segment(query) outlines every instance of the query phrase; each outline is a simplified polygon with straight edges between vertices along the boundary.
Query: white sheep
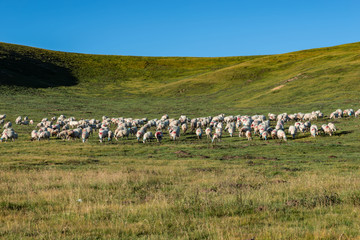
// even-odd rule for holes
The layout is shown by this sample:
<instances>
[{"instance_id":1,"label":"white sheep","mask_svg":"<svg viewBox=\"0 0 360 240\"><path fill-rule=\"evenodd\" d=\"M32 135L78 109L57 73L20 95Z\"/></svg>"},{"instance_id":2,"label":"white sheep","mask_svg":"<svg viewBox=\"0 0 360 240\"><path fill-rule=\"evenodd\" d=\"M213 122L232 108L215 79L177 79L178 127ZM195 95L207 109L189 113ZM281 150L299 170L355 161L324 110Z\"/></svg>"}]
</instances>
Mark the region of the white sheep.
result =
<instances>
[{"instance_id":1,"label":"white sheep","mask_svg":"<svg viewBox=\"0 0 360 240\"><path fill-rule=\"evenodd\" d=\"M252 140L252 135L251 131L247 130L245 134L246 138L247 136L248 141Z\"/></svg>"},{"instance_id":2,"label":"white sheep","mask_svg":"<svg viewBox=\"0 0 360 240\"><path fill-rule=\"evenodd\" d=\"M324 124L322 125L322 129L324 133L329 135L332 136L332 131L330 127L328 125Z\"/></svg>"},{"instance_id":3,"label":"white sheep","mask_svg":"<svg viewBox=\"0 0 360 240\"><path fill-rule=\"evenodd\" d=\"M196 134L199 140L200 138L201 140L202 134L203 132L201 128L199 128L196 130Z\"/></svg>"},{"instance_id":4,"label":"white sheep","mask_svg":"<svg viewBox=\"0 0 360 240\"><path fill-rule=\"evenodd\" d=\"M311 125L310 130L310 132L311 136L316 137L318 134L318 129L316 125Z\"/></svg>"},{"instance_id":5,"label":"white sheep","mask_svg":"<svg viewBox=\"0 0 360 240\"><path fill-rule=\"evenodd\" d=\"M207 127L205 131L207 138L207 139L211 139L212 137L212 129L209 127Z\"/></svg>"},{"instance_id":6,"label":"white sheep","mask_svg":"<svg viewBox=\"0 0 360 240\"><path fill-rule=\"evenodd\" d=\"M278 130L277 129L273 129L271 132L271 137L272 139L276 139L277 137L277 132Z\"/></svg>"},{"instance_id":7,"label":"white sheep","mask_svg":"<svg viewBox=\"0 0 360 240\"><path fill-rule=\"evenodd\" d=\"M42 130L44 131L39 131L38 136L37 134L38 138L38 141L42 140L40 139L45 139L49 140L50 138L50 132L46 130Z\"/></svg>"},{"instance_id":8,"label":"white sheep","mask_svg":"<svg viewBox=\"0 0 360 240\"><path fill-rule=\"evenodd\" d=\"M100 128L99 131L99 135L98 133L99 137L99 141L102 143L104 138L108 137L108 130L109 132L108 128Z\"/></svg>"},{"instance_id":9,"label":"white sheep","mask_svg":"<svg viewBox=\"0 0 360 240\"><path fill-rule=\"evenodd\" d=\"M355 113L355 117L359 117L360 115L360 109L358 109Z\"/></svg>"},{"instance_id":10,"label":"white sheep","mask_svg":"<svg viewBox=\"0 0 360 240\"><path fill-rule=\"evenodd\" d=\"M38 136L38 131L37 130L33 130L31 133L31 141L37 140Z\"/></svg>"},{"instance_id":11,"label":"white sheep","mask_svg":"<svg viewBox=\"0 0 360 240\"><path fill-rule=\"evenodd\" d=\"M147 140L152 141L150 140L154 137L153 136L152 132L146 132L143 136L143 143L146 143Z\"/></svg>"},{"instance_id":12,"label":"white sheep","mask_svg":"<svg viewBox=\"0 0 360 240\"><path fill-rule=\"evenodd\" d=\"M297 132L297 128L296 127L292 125L291 127L290 125L288 131L289 133L292 137L294 139Z\"/></svg>"},{"instance_id":13,"label":"white sheep","mask_svg":"<svg viewBox=\"0 0 360 240\"><path fill-rule=\"evenodd\" d=\"M6 128L2 133L1 137L0 138L0 142L6 141L10 139L13 141L18 138L18 134L13 130L15 129L10 128Z\"/></svg>"},{"instance_id":14,"label":"white sheep","mask_svg":"<svg viewBox=\"0 0 360 240\"><path fill-rule=\"evenodd\" d=\"M287 141L287 139L286 135L284 131L279 129L277 132L277 137L281 140Z\"/></svg>"},{"instance_id":15,"label":"white sheep","mask_svg":"<svg viewBox=\"0 0 360 240\"><path fill-rule=\"evenodd\" d=\"M12 127L12 123L10 121L6 123L5 123L3 127L4 129L11 128Z\"/></svg>"},{"instance_id":16,"label":"white sheep","mask_svg":"<svg viewBox=\"0 0 360 240\"><path fill-rule=\"evenodd\" d=\"M82 132L82 141L84 144L86 140L87 141L90 135L90 132L86 130L85 130L83 131Z\"/></svg>"},{"instance_id":17,"label":"white sheep","mask_svg":"<svg viewBox=\"0 0 360 240\"><path fill-rule=\"evenodd\" d=\"M1 116L0 114L0 120L2 120L6 118L6 114L2 114Z\"/></svg>"},{"instance_id":18,"label":"white sheep","mask_svg":"<svg viewBox=\"0 0 360 240\"><path fill-rule=\"evenodd\" d=\"M22 117L20 116L18 116L15 121L15 125L16 123L17 125L21 123L22 119Z\"/></svg>"},{"instance_id":19,"label":"white sheep","mask_svg":"<svg viewBox=\"0 0 360 240\"><path fill-rule=\"evenodd\" d=\"M222 132L218 132L214 133L214 134L212 138L212 144L215 140L216 139L217 139L219 143L221 140Z\"/></svg>"},{"instance_id":20,"label":"white sheep","mask_svg":"<svg viewBox=\"0 0 360 240\"><path fill-rule=\"evenodd\" d=\"M336 132L337 130L334 124L330 122L329 124L328 122L328 125L332 132Z\"/></svg>"}]
</instances>

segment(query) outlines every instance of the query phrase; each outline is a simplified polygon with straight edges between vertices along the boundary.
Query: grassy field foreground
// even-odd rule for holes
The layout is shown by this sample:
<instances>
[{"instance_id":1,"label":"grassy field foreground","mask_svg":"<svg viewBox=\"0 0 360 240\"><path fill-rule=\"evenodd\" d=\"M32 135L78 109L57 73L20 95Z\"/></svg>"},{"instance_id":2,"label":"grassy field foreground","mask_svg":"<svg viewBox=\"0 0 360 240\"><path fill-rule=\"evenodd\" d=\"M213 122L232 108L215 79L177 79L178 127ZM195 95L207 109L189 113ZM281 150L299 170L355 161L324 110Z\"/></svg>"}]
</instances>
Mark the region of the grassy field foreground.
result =
<instances>
[{"instance_id":1,"label":"grassy field foreground","mask_svg":"<svg viewBox=\"0 0 360 240\"><path fill-rule=\"evenodd\" d=\"M257 139L251 142L242 138L225 136L222 142L214 145L209 143L206 139L198 140L192 135L183 135L180 142L173 143L166 137L163 143L139 144L133 139L101 144L93 137L85 144L54 139L42 142L30 142L28 133L33 128L29 126L17 126L20 137L19 141L0 144L0 236L6 239L129 239L135 238L154 239L250 239L292 239L301 238L335 239L357 238L360 234L359 118L335 120L339 130L334 137L324 136L313 139L308 133L299 135L297 139L286 142L275 140L264 141ZM328 120L321 120L318 125Z\"/></svg>"}]
</instances>

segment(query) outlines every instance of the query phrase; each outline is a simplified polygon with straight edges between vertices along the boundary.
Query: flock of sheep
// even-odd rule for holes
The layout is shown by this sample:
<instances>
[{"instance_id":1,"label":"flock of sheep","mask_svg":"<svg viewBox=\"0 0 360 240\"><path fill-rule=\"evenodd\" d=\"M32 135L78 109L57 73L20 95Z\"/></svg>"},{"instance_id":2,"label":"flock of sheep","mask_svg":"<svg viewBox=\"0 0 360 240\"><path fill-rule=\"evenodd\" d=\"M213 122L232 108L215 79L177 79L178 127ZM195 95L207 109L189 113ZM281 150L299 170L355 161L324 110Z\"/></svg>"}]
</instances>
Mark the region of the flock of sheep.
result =
<instances>
[{"instance_id":1,"label":"flock of sheep","mask_svg":"<svg viewBox=\"0 0 360 240\"><path fill-rule=\"evenodd\" d=\"M205 133L206 137L212 141L220 141L224 132L228 132L231 138L238 131L240 137L245 137L249 140L253 140L253 136L258 136L262 139L266 140L270 138L275 139L287 140L286 130L284 126L286 122L294 123L288 127L287 132L294 139L298 132L310 132L311 136L316 137L319 133L331 135L336 132L336 128L333 123L323 124L320 128L310 122L319 118L323 118L324 114L319 111L314 111L310 113L300 113L290 114L284 113L276 115L269 112L267 119L265 115L259 115L247 116L249 115L226 116L222 114L212 117L189 118L183 115L178 119L172 119L166 114L159 119L148 120L147 118L138 119L126 118L110 118L103 115L102 120L90 119L85 119L77 120L73 117L67 118L63 115L49 119L44 118L36 125L37 129L31 132L31 140L49 139L52 137L60 138L65 140L76 139L82 139L82 142L86 142L94 131L98 131L98 137L100 142L106 140L110 141L114 138L118 141L119 138L129 138L130 135L136 136L137 141L145 143L155 138L160 143L164 135L163 132L167 131L170 139L175 140L179 139L181 134L195 133L197 138L201 139ZM1 142L9 140L15 141L19 135L13 130L11 122L5 122L6 114L0 116L0 123L4 128L0 140ZM343 111L340 108L330 114L330 119L355 116L360 117L360 109L355 112L353 109L347 109ZM24 117L19 116L14 123L18 125L33 125L34 121ZM152 128L155 129L155 134L149 130ZM271 122L275 122L274 127L271 126Z\"/></svg>"}]
</instances>

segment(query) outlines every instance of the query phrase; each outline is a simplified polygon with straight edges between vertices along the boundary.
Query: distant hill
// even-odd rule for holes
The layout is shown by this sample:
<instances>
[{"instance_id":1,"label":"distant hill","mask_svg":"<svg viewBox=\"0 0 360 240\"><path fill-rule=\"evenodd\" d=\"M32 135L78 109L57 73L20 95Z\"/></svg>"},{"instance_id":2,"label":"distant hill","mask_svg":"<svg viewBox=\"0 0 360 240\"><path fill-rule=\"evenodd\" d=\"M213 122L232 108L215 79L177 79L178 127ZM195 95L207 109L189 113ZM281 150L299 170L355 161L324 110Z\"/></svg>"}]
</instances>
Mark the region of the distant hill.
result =
<instances>
[{"instance_id":1,"label":"distant hill","mask_svg":"<svg viewBox=\"0 0 360 240\"><path fill-rule=\"evenodd\" d=\"M360 82L360 42L331 47L307 50L283 54L260 56L230 57L203 58L191 57L148 57L82 54L52 51L24 46L5 43L0 43L0 85L36 88L61 87L78 93L97 96L104 94L113 97L134 96L168 97L207 96L215 103L221 101L229 101L236 105L244 106L295 103L301 103L350 99L359 100Z\"/></svg>"}]
</instances>

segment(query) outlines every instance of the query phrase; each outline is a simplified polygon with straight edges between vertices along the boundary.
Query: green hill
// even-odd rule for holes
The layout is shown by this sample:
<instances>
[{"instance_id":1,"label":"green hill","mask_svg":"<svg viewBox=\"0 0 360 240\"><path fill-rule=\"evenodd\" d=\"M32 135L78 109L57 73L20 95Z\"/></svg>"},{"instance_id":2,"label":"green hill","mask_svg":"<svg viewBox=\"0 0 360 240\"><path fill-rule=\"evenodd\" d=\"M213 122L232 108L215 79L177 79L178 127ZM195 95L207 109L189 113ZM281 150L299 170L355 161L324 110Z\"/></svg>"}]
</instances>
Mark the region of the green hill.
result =
<instances>
[{"instance_id":1,"label":"green hill","mask_svg":"<svg viewBox=\"0 0 360 240\"><path fill-rule=\"evenodd\" d=\"M0 43L0 84L4 92L15 87L18 93L33 91L50 96L63 96L94 97L118 100L126 98L137 99L174 99L169 101L190 105L190 101L196 101L238 107L245 107L296 104L323 103L338 101L359 101L360 79L360 42L331 47L307 50L283 54L262 56L202 58L192 57L144 57L128 56L96 55L60 52L4 43Z\"/></svg>"}]
</instances>

